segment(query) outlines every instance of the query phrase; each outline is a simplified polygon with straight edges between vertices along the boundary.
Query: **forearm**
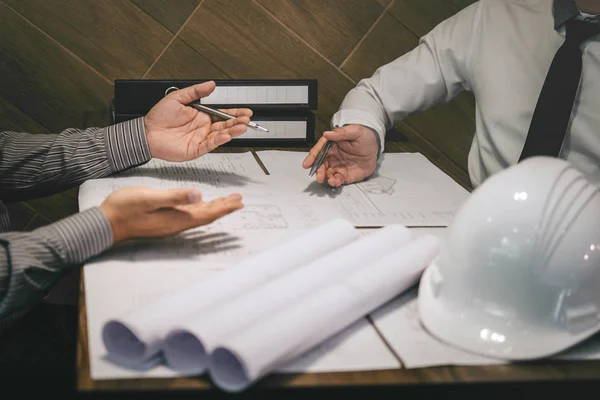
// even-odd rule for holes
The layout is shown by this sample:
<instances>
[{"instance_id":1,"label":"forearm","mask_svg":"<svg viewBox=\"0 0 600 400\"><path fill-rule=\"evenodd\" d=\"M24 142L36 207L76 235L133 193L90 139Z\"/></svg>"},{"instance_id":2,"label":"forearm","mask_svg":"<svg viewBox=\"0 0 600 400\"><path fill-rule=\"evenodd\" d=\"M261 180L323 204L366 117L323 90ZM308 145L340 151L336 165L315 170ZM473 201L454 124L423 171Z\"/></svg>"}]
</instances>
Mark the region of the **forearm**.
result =
<instances>
[{"instance_id":1,"label":"forearm","mask_svg":"<svg viewBox=\"0 0 600 400\"><path fill-rule=\"evenodd\" d=\"M102 128L91 128L84 130L68 129L58 134L32 134L13 132L0 132L0 185L2 189L1 198L6 202L23 200L34 197L45 196L77 186L89 179L103 177L147 162L151 157L143 125L143 117L134 120Z\"/></svg>"},{"instance_id":2,"label":"forearm","mask_svg":"<svg viewBox=\"0 0 600 400\"><path fill-rule=\"evenodd\" d=\"M0 234L0 327L42 299L57 280L72 268L78 267L87 260L99 254L112 245L113 241L111 224L99 208L93 208L27 233L12 232Z\"/></svg>"}]
</instances>

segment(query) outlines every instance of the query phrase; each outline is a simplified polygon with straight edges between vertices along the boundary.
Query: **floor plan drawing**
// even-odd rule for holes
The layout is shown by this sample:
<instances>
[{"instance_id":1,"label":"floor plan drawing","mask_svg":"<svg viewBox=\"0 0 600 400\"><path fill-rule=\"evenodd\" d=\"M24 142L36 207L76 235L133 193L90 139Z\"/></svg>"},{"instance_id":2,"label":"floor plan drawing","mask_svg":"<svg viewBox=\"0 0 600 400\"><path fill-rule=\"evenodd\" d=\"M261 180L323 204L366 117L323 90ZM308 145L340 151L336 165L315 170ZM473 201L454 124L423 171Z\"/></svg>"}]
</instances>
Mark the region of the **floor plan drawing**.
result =
<instances>
[{"instance_id":1,"label":"floor plan drawing","mask_svg":"<svg viewBox=\"0 0 600 400\"><path fill-rule=\"evenodd\" d=\"M235 225L228 228L235 229L288 229L288 224L280 207L276 205L248 205L239 211L236 219L230 221Z\"/></svg>"},{"instance_id":2,"label":"floor plan drawing","mask_svg":"<svg viewBox=\"0 0 600 400\"><path fill-rule=\"evenodd\" d=\"M391 195L395 192L394 186L398 180L388 177L384 176L375 176L369 179L369 180L357 183L357 186L364 192L368 195Z\"/></svg>"}]
</instances>

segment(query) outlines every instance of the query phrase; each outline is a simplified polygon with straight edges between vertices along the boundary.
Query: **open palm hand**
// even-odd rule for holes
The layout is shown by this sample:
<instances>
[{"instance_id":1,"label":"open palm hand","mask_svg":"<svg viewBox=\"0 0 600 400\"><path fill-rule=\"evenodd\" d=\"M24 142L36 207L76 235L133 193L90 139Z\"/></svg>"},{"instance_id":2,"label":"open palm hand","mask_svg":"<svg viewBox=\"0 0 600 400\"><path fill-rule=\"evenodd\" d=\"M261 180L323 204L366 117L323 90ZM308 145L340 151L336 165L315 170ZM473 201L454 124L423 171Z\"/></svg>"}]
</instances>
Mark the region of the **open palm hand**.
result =
<instances>
[{"instance_id":1,"label":"open palm hand","mask_svg":"<svg viewBox=\"0 0 600 400\"><path fill-rule=\"evenodd\" d=\"M220 110L237 117L231 120L214 122L209 115L199 111L187 105L214 92L215 84L213 80L179 90L171 92L151 109L144 119L146 134L152 156L168 161L187 161L200 157L246 132L247 126L253 111L245 108Z\"/></svg>"}]
</instances>

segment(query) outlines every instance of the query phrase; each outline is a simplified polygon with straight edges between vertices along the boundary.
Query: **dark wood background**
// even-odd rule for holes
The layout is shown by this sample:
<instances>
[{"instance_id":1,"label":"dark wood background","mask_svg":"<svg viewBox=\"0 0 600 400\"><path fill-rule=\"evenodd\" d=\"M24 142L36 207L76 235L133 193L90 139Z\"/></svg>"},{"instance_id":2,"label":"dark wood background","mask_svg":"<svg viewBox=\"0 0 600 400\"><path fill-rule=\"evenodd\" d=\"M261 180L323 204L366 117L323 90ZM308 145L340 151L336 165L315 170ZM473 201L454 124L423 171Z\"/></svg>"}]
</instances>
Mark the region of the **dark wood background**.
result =
<instances>
[{"instance_id":1,"label":"dark wood background","mask_svg":"<svg viewBox=\"0 0 600 400\"><path fill-rule=\"evenodd\" d=\"M419 38L444 19L470 4L472 0L0 0L0 130L15 130L36 133L56 133L68 127L102 126L108 123L109 102L113 94L113 80L120 78L171 78L194 79L230 78L315 78L319 80L319 104L316 136L320 136L345 95L360 79L370 76L377 67L413 49ZM403 120L389 136L390 141L400 142L405 149L421 152L465 187L470 187L465 164L474 129L474 102L471 94L463 94L453 101ZM75 189L49 197L10 205L14 229L32 229L77 212L77 193Z\"/></svg>"}]
</instances>

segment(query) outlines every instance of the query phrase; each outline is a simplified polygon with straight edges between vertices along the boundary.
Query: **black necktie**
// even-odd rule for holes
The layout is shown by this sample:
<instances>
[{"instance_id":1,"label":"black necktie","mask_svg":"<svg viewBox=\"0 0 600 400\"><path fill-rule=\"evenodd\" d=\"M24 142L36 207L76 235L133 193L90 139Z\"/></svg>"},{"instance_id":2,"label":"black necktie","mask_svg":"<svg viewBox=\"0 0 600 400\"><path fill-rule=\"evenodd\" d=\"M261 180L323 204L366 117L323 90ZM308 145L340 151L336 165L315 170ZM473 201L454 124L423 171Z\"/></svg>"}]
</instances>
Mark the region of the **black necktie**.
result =
<instances>
[{"instance_id":1,"label":"black necktie","mask_svg":"<svg viewBox=\"0 0 600 400\"><path fill-rule=\"evenodd\" d=\"M580 79L582 67L582 51L580 47L581 43L600 32L600 25L573 19L566 22L566 38L563 44L557 51L550 67L540 94L532 119L527 138L519 161L532 156L544 156L558 157L569 122Z\"/></svg>"}]
</instances>

